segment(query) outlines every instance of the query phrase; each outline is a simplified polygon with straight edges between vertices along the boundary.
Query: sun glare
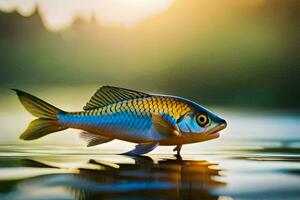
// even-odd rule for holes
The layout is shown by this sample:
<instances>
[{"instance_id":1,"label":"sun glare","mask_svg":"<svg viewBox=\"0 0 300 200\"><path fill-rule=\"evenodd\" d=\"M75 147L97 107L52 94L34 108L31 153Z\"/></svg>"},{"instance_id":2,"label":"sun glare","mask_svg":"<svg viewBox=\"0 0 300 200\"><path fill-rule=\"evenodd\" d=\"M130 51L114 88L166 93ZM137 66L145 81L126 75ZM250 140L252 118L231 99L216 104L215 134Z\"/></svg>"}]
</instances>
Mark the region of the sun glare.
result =
<instances>
[{"instance_id":1,"label":"sun glare","mask_svg":"<svg viewBox=\"0 0 300 200\"><path fill-rule=\"evenodd\" d=\"M18 0L0 0L0 10L6 12L16 11L25 16L29 16L34 13L35 8L37 8L42 18L43 22L48 29L55 31L65 28L71 25L76 18L80 18L86 20L96 19L98 23L106 25L130 27L134 26L147 17L152 15L156 15L166 10L175 0L110 0L104 1L92 0L88 1L82 0L66 0L62 1L58 0L45 1L41 0L30 0L26 1Z\"/></svg>"}]
</instances>

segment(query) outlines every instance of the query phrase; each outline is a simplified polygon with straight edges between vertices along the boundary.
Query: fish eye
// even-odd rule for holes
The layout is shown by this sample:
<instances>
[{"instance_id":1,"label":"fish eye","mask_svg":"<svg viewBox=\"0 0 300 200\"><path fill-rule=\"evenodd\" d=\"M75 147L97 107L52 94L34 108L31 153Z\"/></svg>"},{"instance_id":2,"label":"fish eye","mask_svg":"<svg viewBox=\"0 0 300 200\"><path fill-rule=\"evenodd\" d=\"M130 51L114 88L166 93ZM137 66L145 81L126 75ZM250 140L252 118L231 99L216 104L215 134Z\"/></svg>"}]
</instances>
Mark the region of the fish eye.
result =
<instances>
[{"instance_id":1,"label":"fish eye","mask_svg":"<svg viewBox=\"0 0 300 200\"><path fill-rule=\"evenodd\" d=\"M198 115L196 119L198 124L202 127L203 127L209 123L209 119L206 115L202 114Z\"/></svg>"}]
</instances>

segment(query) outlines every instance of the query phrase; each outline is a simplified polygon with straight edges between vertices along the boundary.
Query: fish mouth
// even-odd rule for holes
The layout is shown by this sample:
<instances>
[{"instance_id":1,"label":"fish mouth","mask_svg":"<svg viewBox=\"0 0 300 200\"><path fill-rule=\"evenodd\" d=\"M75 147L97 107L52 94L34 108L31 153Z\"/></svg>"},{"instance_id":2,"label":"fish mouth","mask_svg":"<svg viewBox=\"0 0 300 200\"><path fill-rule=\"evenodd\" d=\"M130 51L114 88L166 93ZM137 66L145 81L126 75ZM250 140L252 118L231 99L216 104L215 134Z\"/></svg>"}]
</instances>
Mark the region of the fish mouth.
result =
<instances>
[{"instance_id":1,"label":"fish mouth","mask_svg":"<svg viewBox=\"0 0 300 200\"><path fill-rule=\"evenodd\" d=\"M226 128L227 126L227 124L225 120L224 121L224 122L210 130L207 135L212 137L215 138L219 137L220 136L219 131L220 131Z\"/></svg>"}]
</instances>

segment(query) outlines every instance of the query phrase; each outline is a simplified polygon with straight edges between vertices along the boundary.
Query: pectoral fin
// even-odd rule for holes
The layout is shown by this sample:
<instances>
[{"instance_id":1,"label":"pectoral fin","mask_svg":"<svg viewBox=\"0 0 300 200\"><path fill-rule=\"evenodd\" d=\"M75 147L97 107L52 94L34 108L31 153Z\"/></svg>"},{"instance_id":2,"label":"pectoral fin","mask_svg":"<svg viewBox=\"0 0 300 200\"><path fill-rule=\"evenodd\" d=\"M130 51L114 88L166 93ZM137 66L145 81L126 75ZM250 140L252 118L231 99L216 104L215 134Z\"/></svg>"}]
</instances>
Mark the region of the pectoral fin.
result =
<instances>
[{"instance_id":1,"label":"pectoral fin","mask_svg":"<svg viewBox=\"0 0 300 200\"><path fill-rule=\"evenodd\" d=\"M179 131L177 127L175 126L165 118L162 115L158 114L152 113L152 125L155 130L159 133L166 135L174 136L178 136L180 132Z\"/></svg>"},{"instance_id":2,"label":"pectoral fin","mask_svg":"<svg viewBox=\"0 0 300 200\"><path fill-rule=\"evenodd\" d=\"M109 142L113 140L113 138L110 138L97 135L92 133L86 132L82 132L80 135L81 137L87 141L87 147L90 147L105 143Z\"/></svg>"},{"instance_id":3,"label":"pectoral fin","mask_svg":"<svg viewBox=\"0 0 300 200\"><path fill-rule=\"evenodd\" d=\"M159 144L158 142L153 142L155 143L145 143L139 144L134 147L136 148L132 150L125 153L122 154L133 156L137 156L140 155L145 154L155 149Z\"/></svg>"}]
</instances>

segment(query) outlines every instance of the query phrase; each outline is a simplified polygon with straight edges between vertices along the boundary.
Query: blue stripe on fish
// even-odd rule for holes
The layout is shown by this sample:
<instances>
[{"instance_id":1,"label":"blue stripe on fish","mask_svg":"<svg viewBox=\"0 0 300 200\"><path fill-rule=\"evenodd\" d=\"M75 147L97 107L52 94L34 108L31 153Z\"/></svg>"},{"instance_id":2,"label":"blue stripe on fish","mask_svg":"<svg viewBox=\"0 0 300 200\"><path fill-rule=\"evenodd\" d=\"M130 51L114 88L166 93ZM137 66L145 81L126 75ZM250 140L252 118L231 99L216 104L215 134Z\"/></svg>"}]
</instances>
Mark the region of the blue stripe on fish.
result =
<instances>
[{"instance_id":1,"label":"blue stripe on fish","mask_svg":"<svg viewBox=\"0 0 300 200\"><path fill-rule=\"evenodd\" d=\"M150 130L150 129L152 125L152 120L151 116L147 115L139 115L133 112L129 112L125 111L126 112L120 112L111 114L101 115L81 115L80 113L76 114L60 113L57 116L58 120L63 124L70 126L78 126L107 127L111 127L115 129L118 128L124 128L139 131L145 131Z\"/></svg>"}]
</instances>

